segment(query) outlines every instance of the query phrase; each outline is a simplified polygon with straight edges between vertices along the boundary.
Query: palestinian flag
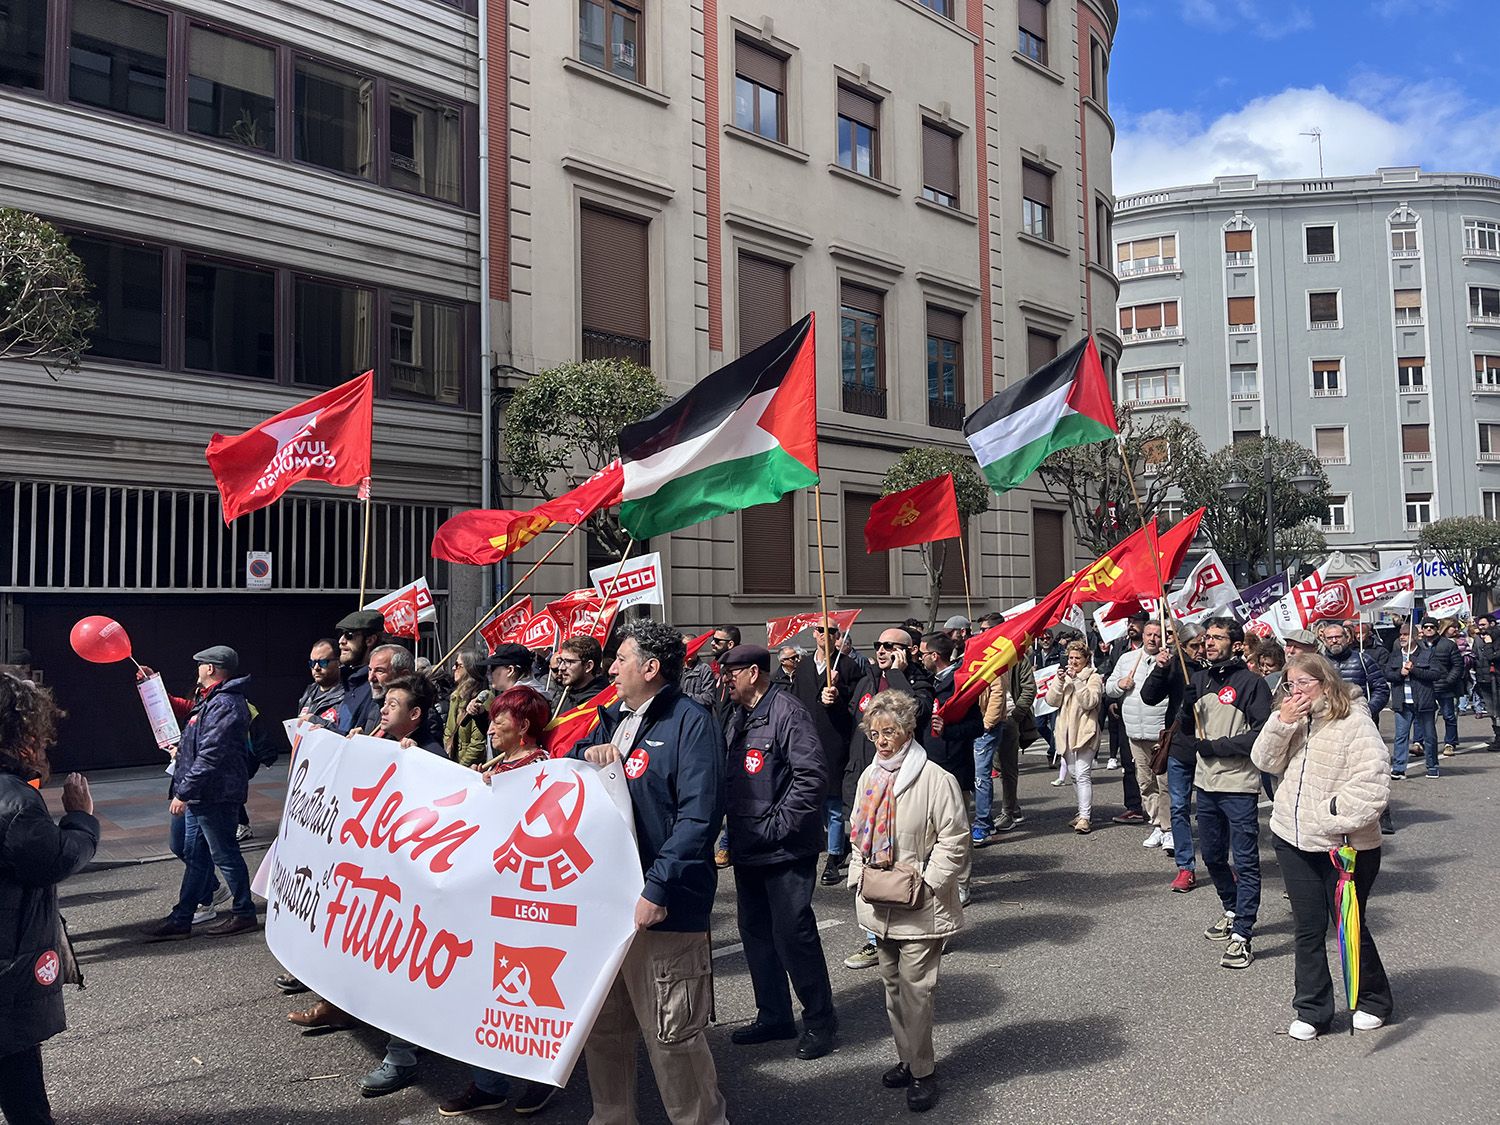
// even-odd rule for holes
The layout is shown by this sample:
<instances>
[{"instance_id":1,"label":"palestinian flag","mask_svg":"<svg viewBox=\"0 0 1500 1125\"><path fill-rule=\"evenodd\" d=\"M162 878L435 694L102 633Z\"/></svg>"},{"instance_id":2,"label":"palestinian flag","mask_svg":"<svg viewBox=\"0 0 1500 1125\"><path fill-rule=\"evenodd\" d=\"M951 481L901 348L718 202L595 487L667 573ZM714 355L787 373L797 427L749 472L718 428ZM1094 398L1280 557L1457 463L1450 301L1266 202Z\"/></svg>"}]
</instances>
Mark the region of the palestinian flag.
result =
<instances>
[{"instance_id":1,"label":"palestinian flag","mask_svg":"<svg viewBox=\"0 0 1500 1125\"><path fill-rule=\"evenodd\" d=\"M643 540L751 506L773 502L786 493L818 482L814 318L810 313L782 334L706 377L684 395L621 431L619 444L624 476L619 521L636 540Z\"/></svg>"},{"instance_id":2,"label":"palestinian flag","mask_svg":"<svg viewBox=\"0 0 1500 1125\"><path fill-rule=\"evenodd\" d=\"M1043 367L1010 385L972 413L965 421L964 433L992 489L1001 494L1020 485L1051 452L1106 439L1117 433L1112 396L1092 337L1086 337Z\"/></svg>"}]
</instances>

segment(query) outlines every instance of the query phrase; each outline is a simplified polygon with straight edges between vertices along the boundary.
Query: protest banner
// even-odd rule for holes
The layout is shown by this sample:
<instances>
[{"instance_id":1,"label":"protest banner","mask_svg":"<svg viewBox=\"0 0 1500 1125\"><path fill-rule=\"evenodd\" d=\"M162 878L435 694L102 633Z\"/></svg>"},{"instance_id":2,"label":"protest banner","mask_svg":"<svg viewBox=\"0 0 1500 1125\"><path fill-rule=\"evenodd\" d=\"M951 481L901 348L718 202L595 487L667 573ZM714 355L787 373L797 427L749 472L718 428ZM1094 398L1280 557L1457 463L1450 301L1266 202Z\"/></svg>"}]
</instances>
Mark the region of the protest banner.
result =
<instances>
[{"instance_id":1,"label":"protest banner","mask_svg":"<svg viewBox=\"0 0 1500 1125\"><path fill-rule=\"evenodd\" d=\"M1187 577L1183 588L1168 598L1174 616L1180 620L1195 620L1210 615L1211 611L1238 601L1241 596L1216 550L1210 549L1198 562Z\"/></svg>"},{"instance_id":2,"label":"protest banner","mask_svg":"<svg viewBox=\"0 0 1500 1125\"><path fill-rule=\"evenodd\" d=\"M664 605L664 587L660 552L653 552L620 564L612 563L590 570L590 578L599 594L615 600L622 609L638 604Z\"/></svg>"},{"instance_id":3,"label":"protest banner","mask_svg":"<svg viewBox=\"0 0 1500 1125\"><path fill-rule=\"evenodd\" d=\"M1063 665L1051 665L1035 670L1036 696L1032 712L1035 719L1054 713L1058 709L1046 701L1046 694L1053 681L1062 669ZM1122 622L1121 627L1123 633L1124 627Z\"/></svg>"},{"instance_id":4,"label":"protest banner","mask_svg":"<svg viewBox=\"0 0 1500 1125\"><path fill-rule=\"evenodd\" d=\"M1424 613L1426 617L1439 618L1459 618L1466 619L1471 616L1471 607L1468 595L1462 587L1454 587L1426 597L1424 605Z\"/></svg>"},{"instance_id":5,"label":"protest banner","mask_svg":"<svg viewBox=\"0 0 1500 1125\"><path fill-rule=\"evenodd\" d=\"M389 620L391 607L399 602L414 600L417 620L423 623L429 623L437 621L437 612L428 582L425 577L420 577L409 584L367 604L362 608L383 613Z\"/></svg>"},{"instance_id":6,"label":"protest banner","mask_svg":"<svg viewBox=\"0 0 1500 1125\"><path fill-rule=\"evenodd\" d=\"M267 899L266 940L276 958L314 991L367 1023L450 1058L511 1075L560 1086L566 1083L635 931L633 913L643 882L619 765L602 770L576 760L553 760L494 776L491 782L442 758L366 736L345 737L305 726L298 728L281 829L257 877Z\"/></svg>"}]
</instances>

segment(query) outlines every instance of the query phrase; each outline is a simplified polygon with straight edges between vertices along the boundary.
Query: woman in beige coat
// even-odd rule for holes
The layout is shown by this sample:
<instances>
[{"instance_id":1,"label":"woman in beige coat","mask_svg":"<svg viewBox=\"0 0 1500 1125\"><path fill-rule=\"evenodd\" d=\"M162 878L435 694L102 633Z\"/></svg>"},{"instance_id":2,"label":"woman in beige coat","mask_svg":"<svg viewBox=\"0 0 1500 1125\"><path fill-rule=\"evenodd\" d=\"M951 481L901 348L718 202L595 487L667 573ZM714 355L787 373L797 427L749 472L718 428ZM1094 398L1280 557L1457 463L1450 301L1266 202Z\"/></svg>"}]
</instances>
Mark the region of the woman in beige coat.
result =
<instances>
[{"instance_id":1,"label":"woman in beige coat","mask_svg":"<svg viewBox=\"0 0 1500 1125\"><path fill-rule=\"evenodd\" d=\"M917 1113L931 1108L936 1099L933 1029L933 1000L944 940L964 925L958 894L960 877L970 861L970 833L964 798L952 774L928 762L925 751L915 739L917 705L913 696L901 691L882 691L871 700L862 717L863 728L875 746L876 757L859 779L851 822L850 886L858 890L865 867L882 868L898 863L917 869L922 879L915 904L911 908L872 904L856 893L857 922L874 936L890 1022L899 1062L882 1075L883 1086L906 1089L908 1109Z\"/></svg>"},{"instance_id":2,"label":"woman in beige coat","mask_svg":"<svg viewBox=\"0 0 1500 1125\"><path fill-rule=\"evenodd\" d=\"M1091 667L1087 645L1080 641L1073 641L1067 647L1066 664L1049 685L1046 697L1048 703L1057 708L1054 724L1054 738L1068 770L1074 778L1077 797L1077 814L1071 825L1078 834L1086 834L1091 830L1092 772L1098 734L1098 713L1103 691L1102 677Z\"/></svg>"},{"instance_id":3,"label":"woman in beige coat","mask_svg":"<svg viewBox=\"0 0 1500 1125\"><path fill-rule=\"evenodd\" d=\"M1380 815L1389 797L1389 758L1386 746L1366 707L1355 705L1335 666L1320 655L1297 655L1288 661L1284 683L1288 693L1277 711L1273 711L1254 744L1251 761L1262 771L1280 776L1271 819L1274 844L1294 916L1294 1020L1287 1031L1291 1037L1307 1041L1328 1030L1336 1003L1325 947L1337 876L1329 851L1346 843L1356 849L1354 884L1361 915L1359 993L1352 1023L1358 1031L1380 1028L1393 1010L1389 982L1367 924L1367 899L1381 863Z\"/></svg>"}]
</instances>

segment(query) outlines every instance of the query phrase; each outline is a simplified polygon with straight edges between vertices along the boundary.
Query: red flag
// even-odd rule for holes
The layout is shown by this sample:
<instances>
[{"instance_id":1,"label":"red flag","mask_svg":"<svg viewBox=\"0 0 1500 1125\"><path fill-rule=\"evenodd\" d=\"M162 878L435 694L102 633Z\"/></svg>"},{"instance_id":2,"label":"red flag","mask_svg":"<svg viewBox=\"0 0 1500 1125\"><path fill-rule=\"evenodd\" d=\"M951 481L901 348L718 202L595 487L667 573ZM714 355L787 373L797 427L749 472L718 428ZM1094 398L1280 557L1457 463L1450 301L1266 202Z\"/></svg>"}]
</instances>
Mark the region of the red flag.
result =
<instances>
[{"instance_id":1,"label":"red flag","mask_svg":"<svg viewBox=\"0 0 1500 1125\"><path fill-rule=\"evenodd\" d=\"M957 721L967 714L987 686L1010 668L1038 634L1061 619L1068 608L1074 585L1080 580L1075 575L1057 587L1035 606L970 639L965 648L962 662L955 674L955 692L939 710L939 715L947 722Z\"/></svg>"},{"instance_id":2,"label":"red flag","mask_svg":"<svg viewBox=\"0 0 1500 1125\"><path fill-rule=\"evenodd\" d=\"M395 598L382 607L381 612L384 618L385 632L394 637L406 637L414 639L419 637L418 619L420 611L415 588L406 588Z\"/></svg>"},{"instance_id":3,"label":"red flag","mask_svg":"<svg viewBox=\"0 0 1500 1125\"><path fill-rule=\"evenodd\" d=\"M485 641L489 653L493 654L500 644L507 643L513 639L509 634L516 632L534 617L532 598L528 595L507 610L499 614L481 627L480 634Z\"/></svg>"},{"instance_id":4,"label":"red flag","mask_svg":"<svg viewBox=\"0 0 1500 1125\"><path fill-rule=\"evenodd\" d=\"M865 528L867 554L905 546L954 538L962 533L954 480L951 473L883 497L873 504Z\"/></svg>"},{"instance_id":5,"label":"red flag","mask_svg":"<svg viewBox=\"0 0 1500 1125\"><path fill-rule=\"evenodd\" d=\"M559 640L558 625L556 620L544 611L535 615L520 628L519 632L512 631L513 641L531 649L552 648Z\"/></svg>"},{"instance_id":6,"label":"red flag","mask_svg":"<svg viewBox=\"0 0 1500 1125\"><path fill-rule=\"evenodd\" d=\"M494 948L493 987L501 1003L521 1007L564 1009L565 1005L555 985L554 976L566 956L565 951L549 947L511 947L496 942Z\"/></svg>"},{"instance_id":7,"label":"red flag","mask_svg":"<svg viewBox=\"0 0 1500 1125\"><path fill-rule=\"evenodd\" d=\"M552 758L564 756L575 746L577 742L591 733L598 721L599 709L610 706L618 700L618 688L612 683L589 700L553 718L543 733L542 744Z\"/></svg>"},{"instance_id":8,"label":"red flag","mask_svg":"<svg viewBox=\"0 0 1500 1125\"><path fill-rule=\"evenodd\" d=\"M228 437L215 432L206 448L206 457L220 492L225 522L273 503L293 484L302 480L317 480L344 487L359 485L372 471L373 371L368 371L357 378L293 406L239 435Z\"/></svg>"},{"instance_id":9,"label":"red flag","mask_svg":"<svg viewBox=\"0 0 1500 1125\"><path fill-rule=\"evenodd\" d=\"M578 524L599 510L620 503L623 472L620 462L615 460L572 490L527 511L475 509L453 516L439 527L432 543L432 557L452 562L484 566L501 561L557 523Z\"/></svg>"},{"instance_id":10,"label":"red flag","mask_svg":"<svg viewBox=\"0 0 1500 1125\"><path fill-rule=\"evenodd\" d=\"M1158 599L1162 587L1170 586L1180 569L1189 548L1199 529L1205 510L1201 507L1166 531L1156 536L1160 573L1160 587L1148 554L1143 565L1150 573L1133 575L1131 580L1123 580L1119 583L1122 593L1102 619L1106 622L1122 620L1143 609L1142 599ZM1148 586L1134 591L1129 590L1129 581L1145 577Z\"/></svg>"},{"instance_id":11,"label":"red flag","mask_svg":"<svg viewBox=\"0 0 1500 1125\"><path fill-rule=\"evenodd\" d=\"M802 631L820 623L825 616L820 612L809 612L767 621L767 647L780 646ZM840 629L841 633L847 633L862 610L861 609L832 611L826 615Z\"/></svg>"}]
</instances>

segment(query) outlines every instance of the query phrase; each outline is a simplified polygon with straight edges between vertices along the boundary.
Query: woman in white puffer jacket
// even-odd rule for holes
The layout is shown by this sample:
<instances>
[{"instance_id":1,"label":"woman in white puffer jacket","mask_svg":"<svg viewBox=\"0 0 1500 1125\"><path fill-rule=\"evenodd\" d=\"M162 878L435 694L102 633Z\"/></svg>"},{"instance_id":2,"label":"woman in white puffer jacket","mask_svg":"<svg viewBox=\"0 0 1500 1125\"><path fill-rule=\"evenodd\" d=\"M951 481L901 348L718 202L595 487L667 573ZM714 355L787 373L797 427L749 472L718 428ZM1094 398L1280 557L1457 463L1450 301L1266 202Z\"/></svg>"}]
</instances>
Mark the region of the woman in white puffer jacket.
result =
<instances>
[{"instance_id":1,"label":"woman in white puffer jacket","mask_svg":"<svg viewBox=\"0 0 1500 1125\"><path fill-rule=\"evenodd\" d=\"M1294 1019L1287 1034L1306 1041L1329 1029L1336 1001L1325 950L1338 874L1329 851L1346 843L1357 850L1353 880L1360 909L1360 987L1352 1023L1361 1031L1380 1027L1392 1013L1390 985L1368 927L1367 900L1381 861L1379 818L1389 799L1389 755L1383 739L1365 707L1353 705L1350 691L1333 664L1320 655L1298 655L1288 661L1284 683L1288 691L1278 711L1272 713L1254 744L1251 761L1263 771L1280 776L1271 819L1275 848L1294 915Z\"/></svg>"}]
</instances>

